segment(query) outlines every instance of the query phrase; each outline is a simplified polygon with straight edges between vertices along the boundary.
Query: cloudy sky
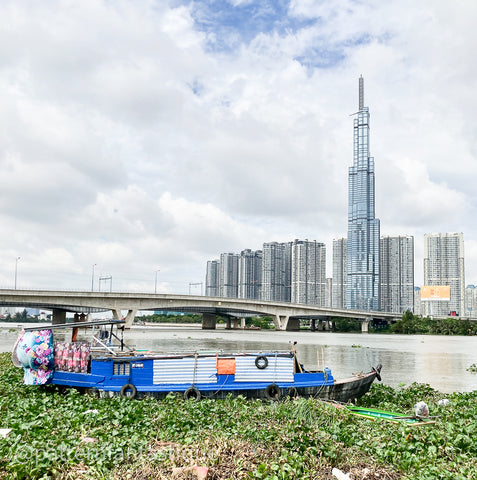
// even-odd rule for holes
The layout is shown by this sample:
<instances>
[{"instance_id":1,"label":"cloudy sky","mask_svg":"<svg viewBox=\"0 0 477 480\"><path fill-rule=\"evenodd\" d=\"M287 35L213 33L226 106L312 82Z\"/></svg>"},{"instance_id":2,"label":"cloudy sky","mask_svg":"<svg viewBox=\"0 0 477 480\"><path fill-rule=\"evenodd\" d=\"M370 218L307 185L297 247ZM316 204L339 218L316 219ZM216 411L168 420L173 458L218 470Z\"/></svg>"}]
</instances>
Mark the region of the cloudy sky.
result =
<instances>
[{"instance_id":1,"label":"cloudy sky","mask_svg":"<svg viewBox=\"0 0 477 480\"><path fill-rule=\"evenodd\" d=\"M439 0L287 0L105 0L59 1L1 0L0 5L0 209L2 232L0 243L0 287L12 288L17 257L18 288L57 288L90 290L94 265L96 290L100 276L113 276L113 290L154 291L156 272L159 292L200 293L199 282L204 282L206 261L226 252L261 248L263 242L312 238L327 244L330 277L332 240L347 235L347 169L352 163L352 116L358 105L358 76L365 77L365 103L371 111L371 151L376 163L376 215L381 221L381 235L415 235L416 285L422 284L423 234L433 232L463 232L465 241L466 283L477 283L477 28L477 3L473 0L454 2ZM102 290L110 287L103 279Z\"/></svg>"}]
</instances>

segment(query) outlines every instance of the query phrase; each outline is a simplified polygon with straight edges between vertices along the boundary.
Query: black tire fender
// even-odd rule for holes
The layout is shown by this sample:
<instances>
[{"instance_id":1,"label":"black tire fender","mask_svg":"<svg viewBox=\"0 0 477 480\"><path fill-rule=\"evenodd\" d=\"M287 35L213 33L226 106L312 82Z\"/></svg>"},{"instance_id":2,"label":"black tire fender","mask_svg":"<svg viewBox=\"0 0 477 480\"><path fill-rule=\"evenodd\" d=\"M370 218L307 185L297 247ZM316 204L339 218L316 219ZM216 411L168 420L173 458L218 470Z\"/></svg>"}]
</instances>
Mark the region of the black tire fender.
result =
<instances>
[{"instance_id":1,"label":"black tire fender","mask_svg":"<svg viewBox=\"0 0 477 480\"><path fill-rule=\"evenodd\" d=\"M255 366L259 369L263 370L263 369L267 368L268 364L268 359L267 357L263 355L260 355L255 358Z\"/></svg>"},{"instance_id":2,"label":"black tire fender","mask_svg":"<svg viewBox=\"0 0 477 480\"><path fill-rule=\"evenodd\" d=\"M120 396L122 397L126 397L132 399L136 398L137 394L137 388L132 384L129 383L122 386L120 392Z\"/></svg>"},{"instance_id":3,"label":"black tire fender","mask_svg":"<svg viewBox=\"0 0 477 480\"><path fill-rule=\"evenodd\" d=\"M267 399L272 400L279 400L281 393L280 387L276 384L272 383L265 388L265 395Z\"/></svg>"},{"instance_id":4,"label":"black tire fender","mask_svg":"<svg viewBox=\"0 0 477 480\"><path fill-rule=\"evenodd\" d=\"M184 399L187 400L192 400L199 401L201 397L200 391L195 387L190 387L184 391Z\"/></svg>"}]
</instances>

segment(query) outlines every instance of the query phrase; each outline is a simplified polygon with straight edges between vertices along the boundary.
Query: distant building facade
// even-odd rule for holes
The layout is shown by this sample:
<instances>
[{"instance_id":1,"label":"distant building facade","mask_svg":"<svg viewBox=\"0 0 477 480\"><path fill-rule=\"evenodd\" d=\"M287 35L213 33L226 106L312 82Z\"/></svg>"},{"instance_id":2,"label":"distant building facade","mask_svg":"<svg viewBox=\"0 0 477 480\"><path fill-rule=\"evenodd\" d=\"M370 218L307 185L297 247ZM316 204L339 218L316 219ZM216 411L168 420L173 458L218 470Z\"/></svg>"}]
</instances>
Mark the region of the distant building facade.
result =
<instances>
[{"instance_id":1,"label":"distant building facade","mask_svg":"<svg viewBox=\"0 0 477 480\"><path fill-rule=\"evenodd\" d=\"M470 318L477 318L477 287L474 285L468 285L465 289L465 310L462 316Z\"/></svg>"},{"instance_id":2,"label":"distant building facade","mask_svg":"<svg viewBox=\"0 0 477 480\"><path fill-rule=\"evenodd\" d=\"M255 251L248 249L242 251L239 258L238 271L238 297L244 299L259 299L262 282L262 263L263 255L261 250Z\"/></svg>"},{"instance_id":3,"label":"distant building facade","mask_svg":"<svg viewBox=\"0 0 477 480\"><path fill-rule=\"evenodd\" d=\"M219 281L219 296L229 298L238 298L238 275L239 255L234 253L222 253L220 256Z\"/></svg>"},{"instance_id":4,"label":"distant building facade","mask_svg":"<svg viewBox=\"0 0 477 480\"><path fill-rule=\"evenodd\" d=\"M332 264L332 308L346 308L347 277L347 238L333 239Z\"/></svg>"},{"instance_id":5,"label":"distant building facade","mask_svg":"<svg viewBox=\"0 0 477 480\"><path fill-rule=\"evenodd\" d=\"M302 240L295 240L291 246L291 302L321 306L325 306L326 280L326 248L324 244L316 241Z\"/></svg>"},{"instance_id":6,"label":"distant building facade","mask_svg":"<svg viewBox=\"0 0 477 480\"><path fill-rule=\"evenodd\" d=\"M463 233L435 233L435 234L424 234L424 286L450 286L450 301L434 300L429 300L423 301L424 315L429 316L465 315L465 281L464 258L464 244Z\"/></svg>"},{"instance_id":7,"label":"distant building facade","mask_svg":"<svg viewBox=\"0 0 477 480\"><path fill-rule=\"evenodd\" d=\"M359 83L359 109L355 116L354 122L353 165L349 168L348 191L349 198L348 209L347 267L347 299L346 304L348 309L367 310L379 310L379 268L380 224L379 219L375 218L375 187L374 158L370 156L369 141L369 108L364 106L364 80L360 76Z\"/></svg>"},{"instance_id":8,"label":"distant building facade","mask_svg":"<svg viewBox=\"0 0 477 480\"><path fill-rule=\"evenodd\" d=\"M261 299L268 301L290 302L291 296L291 242L281 243L275 242L263 243L262 278Z\"/></svg>"},{"instance_id":9,"label":"distant building facade","mask_svg":"<svg viewBox=\"0 0 477 480\"><path fill-rule=\"evenodd\" d=\"M386 312L404 313L407 310L414 311L414 238L411 236L399 236L395 237L385 236L380 239L380 310Z\"/></svg>"},{"instance_id":10,"label":"distant building facade","mask_svg":"<svg viewBox=\"0 0 477 480\"><path fill-rule=\"evenodd\" d=\"M220 266L220 262L217 258L217 260L211 260L207 262L206 275L206 283L205 296L219 297L219 282Z\"/></svg>"},{"instance_id":11,"label":"distant building facade","mask_svg":"<svg viewBox=\"0 0 477 480\"><path fill-rule=\"evenodd\" d=\"M332 278L326 278L325 295L325 302L324 306L330 308L332 307L332 297L333 293L332 286Z\"/></svg>"},{"instance_id":12,"label":"distant building facade","mask_svg":"<svg viewBox=\"0 0 477 480\"><path fill-rule=\"evenodd\" d=\"M423 311L421 298L420 291L420 287L416 286L414 288L414 308L413 313L416 315L421 316L423 315Z\"/></svg>"}]
</instances>

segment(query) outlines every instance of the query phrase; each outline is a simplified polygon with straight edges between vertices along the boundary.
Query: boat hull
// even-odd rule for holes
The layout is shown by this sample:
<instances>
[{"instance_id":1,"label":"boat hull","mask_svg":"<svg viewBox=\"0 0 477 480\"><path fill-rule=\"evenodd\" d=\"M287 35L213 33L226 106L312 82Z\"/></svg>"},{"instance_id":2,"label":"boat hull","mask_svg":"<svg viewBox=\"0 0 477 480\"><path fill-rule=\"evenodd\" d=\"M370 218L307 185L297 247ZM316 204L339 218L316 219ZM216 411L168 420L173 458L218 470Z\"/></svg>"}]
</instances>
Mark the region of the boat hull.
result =
<instances>
[{"instance_id":1,"label":"boat hull","mask_svg":"<svg viewBox=\"0 0 477 480\"><path fill-rule=\"evenodd\" d=\"M345 403L359 398L368 392L373 382L379 375L379 371L373 371L368 373L337 381L320 373L298 373L293 376L293 380L288 382L273 381L257 382L236 382L234 376L224 375L217 376L217 382L209 383L154 384L142 382L140 378L115 378L102 375L82 374L76 374L65 372L55 372L52 382L54 384L99 391L102 395L115 394L136 397L153 396L160 399L171 393L176 393L192 399L204 398L223 399L230 395L253 399L278 400L288 397L311 397L325 400Z\"/></svg>"}]
</instances>

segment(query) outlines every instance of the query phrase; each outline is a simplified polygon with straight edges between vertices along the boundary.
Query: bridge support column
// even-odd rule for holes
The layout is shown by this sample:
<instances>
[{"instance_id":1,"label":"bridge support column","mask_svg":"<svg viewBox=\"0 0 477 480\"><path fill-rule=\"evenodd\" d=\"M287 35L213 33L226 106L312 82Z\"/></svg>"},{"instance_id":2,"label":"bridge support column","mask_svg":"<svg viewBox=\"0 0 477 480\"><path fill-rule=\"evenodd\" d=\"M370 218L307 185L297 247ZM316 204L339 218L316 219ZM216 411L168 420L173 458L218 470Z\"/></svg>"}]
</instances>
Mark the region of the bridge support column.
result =
<instances>
[{"instance_id":1,"label":"bridge support column","mask_svg":"<svg viewBox=\"0 0 477 480\"><path fill-rule=\"evenodd\" d=\"M290 325L289 315L279 315L279 314L273 316L274 325L276 330L284 331L289 330L288 326ZM295 325L293 322L292 327ZM299 326L299 322L298 320L298 324ZM297 319L292 319L295 320ZM292 330L294 329L293 327Z\"/></svg>"},{"instance_id":2,"label":"bridge support column","mask_svg":"<svg viewBox=\"0 0 477 480\"><path fill-rule=\"evenodd\" d=\"M120 320L124 318L125 322L124 328L129 329L132 325L134 321L137 311L137 309L133 309L129 310L125 318L124 316L123 318L121 310L115 309L113 311L112 309L113 317L116 320Z\"/></svg>"},{"instance_id":3,"label":"bridge support column","mask_svg":"<svg viewBox=\"0 0 477 480\"><path fill-rule=\"evenodd\" d=\"M285 330L290 331L299 331L300 329L300 319L296 318L288 318L288 321L286 322L286 326Z\"/></svg>"},{"instance_id":4,"label":"bridge support column","mask_svg":"<svg viewBox=\"0 0 477 480\"><path fill-rule=\"evenodd\" d=\"M66 323L66 311L61 310L57 309L53 309L52 316L52 325L54 325Z\"/></svg>"},{"instance_id":5,"label":"bridge support column","mask_svg":"<svg viewBox=\"0 0 477 480\"><path fill-rule=\"evenodd\" d=\"M311 319L310 328L310 330L314 332L315 330L316 332L316 319L312 318L314 319Z\"/></svg>"},{"instance_id":6,"label":"bridge support column","mask_svg":"<svg viewBox=\"0 0 477 480\"><path fill-rule=\"evenodd\" d=\"M366 318L361 321L361 333L368 333L369 331L369 325L372 319L370 318Z\"/></svg>"},{"instance_id":7,"label":"bridge support column","mask_svg":"<svg viewBox=\"0 0 477 480\"><path fill-rule=\"evenodd\" d=\"M216 315L214 314L208 313L204 313L203 316L202 325L202 329L207 329L211 330L216 329Z\"/></svg>"}]
</instances>

